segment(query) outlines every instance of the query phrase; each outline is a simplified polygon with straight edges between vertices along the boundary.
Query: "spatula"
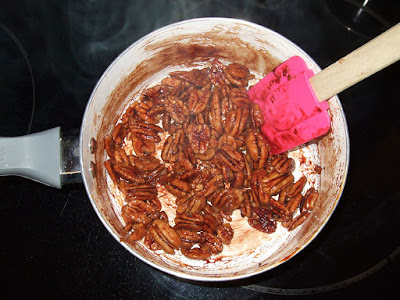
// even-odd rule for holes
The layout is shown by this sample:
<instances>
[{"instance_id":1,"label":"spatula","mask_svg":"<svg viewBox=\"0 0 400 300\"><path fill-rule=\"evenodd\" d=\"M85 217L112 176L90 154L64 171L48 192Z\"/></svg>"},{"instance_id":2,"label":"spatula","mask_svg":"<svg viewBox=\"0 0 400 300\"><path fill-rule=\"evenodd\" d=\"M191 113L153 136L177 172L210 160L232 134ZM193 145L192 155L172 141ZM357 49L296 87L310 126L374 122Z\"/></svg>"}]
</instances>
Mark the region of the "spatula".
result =
<instances>
[{"instance_id":1,"label":"spatula","mask_svg":"<svg viewBox=\"0 0 400 300\"><path fill-rule=\"evenodd\" d=\"M384 68L394 63L400 59L400 22L388 30L323 70L316 74L308 68L303 59L298 56L293 56L277 67L248 91L249 98L260 106L263 112L265 123L262 127L262 131L268 139L271 149L271 154L279 154L310 141L327 133L330 128L330 121L328 99L343 91Z\"/></svg>"}]
</instances>

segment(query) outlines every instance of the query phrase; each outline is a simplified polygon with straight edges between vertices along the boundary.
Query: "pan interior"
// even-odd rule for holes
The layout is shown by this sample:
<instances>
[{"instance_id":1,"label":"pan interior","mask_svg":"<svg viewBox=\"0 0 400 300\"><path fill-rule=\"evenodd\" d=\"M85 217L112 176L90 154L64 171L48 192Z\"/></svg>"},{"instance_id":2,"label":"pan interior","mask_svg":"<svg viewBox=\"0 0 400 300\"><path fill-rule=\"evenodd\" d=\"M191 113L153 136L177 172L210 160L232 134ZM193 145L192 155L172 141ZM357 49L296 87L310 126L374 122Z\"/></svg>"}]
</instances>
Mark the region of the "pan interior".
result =
<instances>
[{"instance_id":1,"label":"pan interior","mask_svg":"<svg viewBox=\"0 0 400 300\"><path fill-rule=\"evenodd\" d=\"M185 21L167 26L151 33L130 46L113 62L100 79L93 92L85 113L81 133L81 160L85 185L93 205L101 220L113 236L131 253L152 266L171 274L184 278L205 281L218 281L244 278L273 268L286 261L306 246L321 230L335 209L341 194L347 174L349 147L346 121L339 99L335 97L329 100L332 128L326 136L291 151L290 156L296 160L295 177L305 174L309 179L307 185L316 187L320 194L320 198L312 214L302 226L290 232L280 226L274 234L264 234L251 228L238 212L234 212L232 225L235 235L230 245L225 247L222 253L206 261L199 261L187 259L178 252L174 255L150 251L139 242L128 244L124 242L126 235L119 214L121 200L117 190L112 185L103 166L107 154L102 147L105 135L109 134L123 112L129 104L136 100L141 90L158 83L172 71L185 70L207 66L212 59L216 58L225 63L234 62L244 64L260 79L285 60L294 55L299 55L305 60L308 66L316 72L320 70L317 64L297 46L275 32L255 24L240 20L220 18L204 18ZM166 212L172 214L175 205L173 199L163 199ZM97 142L96 152L91 153L89 147L92 136ZM90 168L96 165L96 177L91 176Z\"/></svg>"}]
</instances>

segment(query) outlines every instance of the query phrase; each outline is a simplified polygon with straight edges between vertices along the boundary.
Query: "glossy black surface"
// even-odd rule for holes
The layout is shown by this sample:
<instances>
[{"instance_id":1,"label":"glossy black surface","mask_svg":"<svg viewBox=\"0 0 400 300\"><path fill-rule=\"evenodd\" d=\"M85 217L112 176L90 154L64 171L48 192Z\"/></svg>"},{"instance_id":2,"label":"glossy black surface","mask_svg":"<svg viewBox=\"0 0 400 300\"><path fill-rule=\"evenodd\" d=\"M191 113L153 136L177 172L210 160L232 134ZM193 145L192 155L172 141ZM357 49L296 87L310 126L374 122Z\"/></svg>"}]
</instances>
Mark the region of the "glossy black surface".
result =
<instances>
[{"instance_id":1,"label":"glossy black surface","mask_svg":"<svg viewBox=\"0 0 400 300\"><path fill-rule=\"evenodd\" d=\"M399 151L400 147L400 62L399 62L339 95L347 118L351 145L350 170L341 201L326 227L308 247L288 262L273 270L245 280L225 283L200 283L181 280L154 269L130 254L113 239L97 217L82 185L66 186L59 190L17 177L0 177L1 261L2 293L10 298L66 298L225 299L244 299L279 298L290 295L308 299L323 298L363 298L374 295L383 298L400 291L398 278L400 233ZM86 104L92 90L102 73L117 55L137 39L157 28L184 19L211 16L242 18L268 27L289 38L310 54L321 67L325 67L369 40L368 32L362 35L349 31L342 25L339 1L309 1L273 0L221 1L127 1L117 0L25 1L2 2L0 12L0 136L12 136L35 132L61 125L63 131L79 128ZM378 11L389 23L398 22L399 1L369 1L369 8ZM350 10L346 8L347 21Z\"/></svg>"}]
</instances>

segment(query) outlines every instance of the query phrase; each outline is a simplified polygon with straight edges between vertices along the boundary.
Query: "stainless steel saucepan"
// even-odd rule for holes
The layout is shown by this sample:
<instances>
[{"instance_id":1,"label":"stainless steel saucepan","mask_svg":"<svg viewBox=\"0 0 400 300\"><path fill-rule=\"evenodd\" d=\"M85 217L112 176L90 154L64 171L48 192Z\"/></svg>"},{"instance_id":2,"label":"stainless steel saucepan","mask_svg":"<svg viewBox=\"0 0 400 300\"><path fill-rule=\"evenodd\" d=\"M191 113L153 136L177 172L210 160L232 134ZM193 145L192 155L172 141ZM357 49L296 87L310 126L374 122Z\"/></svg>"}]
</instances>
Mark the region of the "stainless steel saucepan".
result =
<instances>
[{"instance_id":1,"label":"stainless steel saucepan","mask_svg":"<svg viewBox=\"0 0 400 300\"><path fill-rule=\"evenodd\" d=\"M126 233L120 215L121 200L116 189L108 178L103 164L106 158L103 143L105 136L109 134L126 107L136 99L136 95L146 87L158 83L172 71L204 66L214 57L226 63L235 62L246 65L257 78L261 78L282 62L294 55L301 56L316 73L320 70L319 66L299 47L274 31L246 21L226 18L199 18L176 23L154 31L134 43L116 58L100 78L89 99L83 119L78 142L61 135L59 128L23 137L0 139L0 175L21 175L60 188L69 177L68 173L76 175L80 171L90 200L101 221L115 239L135 256L156 268L182 278L203 281L220 281L244 278L269 270L288 260L308 245L324 227L337 205L345 184L349 162L349 139L346 121L339 99L335 97L329 100L332 128L327 136L294 150L290 154L296 161L295 177L305 173L309 179L308 185L315 186L321 195L311 217L301 227L289 232L281 228L269 235L254 230L238 215L233 215L232 225L235 235L230 245L225 247L222 253L206 261L189 260L179 253L172 255L151 251L138 242L129 244L125 242Z\"/></svg>"}]
</instances>

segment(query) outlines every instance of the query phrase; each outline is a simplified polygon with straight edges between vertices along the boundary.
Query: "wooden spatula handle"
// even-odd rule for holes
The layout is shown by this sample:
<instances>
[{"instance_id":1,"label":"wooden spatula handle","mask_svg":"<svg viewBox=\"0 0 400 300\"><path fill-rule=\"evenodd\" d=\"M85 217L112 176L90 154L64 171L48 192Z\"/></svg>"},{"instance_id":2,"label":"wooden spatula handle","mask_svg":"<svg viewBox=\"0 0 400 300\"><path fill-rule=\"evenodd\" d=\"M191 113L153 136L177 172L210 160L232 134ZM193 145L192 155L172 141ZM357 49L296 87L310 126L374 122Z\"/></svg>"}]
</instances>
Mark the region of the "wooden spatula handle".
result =
<instances>
[{"instance_id":1,"label":"wooden spatula handle","mask_svg":"<svg viewBox=\"0 0 400 300\"><path fill-rule=\"evenodd\" d=\"M321 102L328 99L359 82L371 75L392 64L400 59L400 23L394 26L380 35L331 65L320 72L311 78L310 81L317 98Z\"/></svg>"}]
</instances>

